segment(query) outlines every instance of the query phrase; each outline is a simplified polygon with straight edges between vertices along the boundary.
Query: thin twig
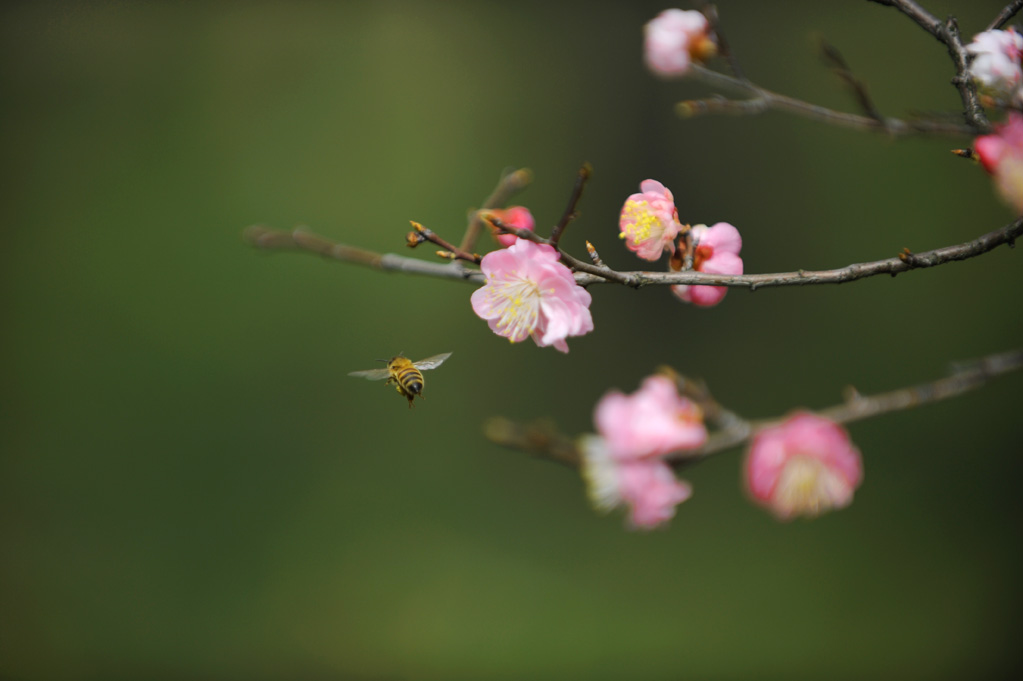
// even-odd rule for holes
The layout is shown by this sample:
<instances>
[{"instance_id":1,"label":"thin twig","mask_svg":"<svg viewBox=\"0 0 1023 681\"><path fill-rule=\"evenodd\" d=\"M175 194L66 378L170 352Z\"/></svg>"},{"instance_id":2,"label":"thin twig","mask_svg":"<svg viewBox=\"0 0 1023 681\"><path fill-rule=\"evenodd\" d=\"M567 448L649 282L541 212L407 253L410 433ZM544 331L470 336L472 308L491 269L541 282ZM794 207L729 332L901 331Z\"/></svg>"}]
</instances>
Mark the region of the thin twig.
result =
<instances>
[{"instance_id":1,"label":"thin twig","mask_svg":"<svg viewBox=\"0 0 1023 681\"><path fill-rule=\"evenodd\" d=\"M860 130L880 131L893 136L902 136L916 134L932 134L968 136L976 135L976 130L970 126L937 120L922 119L904 120L893 118L878 118L838 111L774 92L735 77L692 64L691 69L692 74L712 86L728 88L751 94L750 99L734 100L718 97L678 102L676 112L683 117L714 113L723 113L737 115L759 115L771 110L786 111L809 119Z\"/></svg>"},{"instance_id":2,"label":"thin twig","mask_svg":"<svg viewBox=\"0 0 1023 681\"><path fill-rule=\"evenodd\" d=\"M1023 0L1014 0L1005 6L989 25L986 30L990 30L1001 29L1023 6Z\"/></svg>"},{"instance_id":3,"label":"thin twig","mask_svg":"<svg viewBox=\"0 0 1023 681\"><path fill-rule=\"evenodd\" d=\"M439 246L445 250L437 252L438 256L453 260L461 260L478 265L482 257L477 254L465 252L454 246L432 231L415 221L409 221L414 231L409 233L406 240L409 247L414 248L424 241L428 241Z\"/></svg>"},{"instance_id":4,"label":"thin twig","mask_svg":"<svg viewBox=\"0 0 1023 681\"><path fill-rule=\"evenodd\" d=\"M523 190L532 182L533 176L529 169L523 168L503 175L494 190L484 201L480 210L495 209L503 206L517 193ZM468 226L458 249L464 252L472 252L483 224L478 215L478 211L473 211L470 215Z\"/></svg>"},{"instance_id":5,"label":"thin twig","mask_svg":"<svg viewBox=\"0 0 1023 681\"><path fill-rule=\"evenodd\" d=\"M860 107L868 117L883 125L885 120L871 98L864 82L855 76L838 49L822 39L820 45L822 56L838 77L849 87Z\"/></svg>"},{"instance_id":6,"label":"thin twig","mask_svg":"<svg viewBox=\"0 0 1023 681\"><path fill-rule=\"evenodd\" d=\"M561 218L552 230L549 241L550 245L557 247L561 237L568 225L577 215L577 207L582 195L584 188L592 173L592 168L589 163L584 163L580 168L577 175L569 201Z\"/></svg>"},{"instance_id":7,"label":"thin twig","mask_svg":"<svg viewBox=\"0 0 1023 681\"><path fill-rule=\"evenodd\" d=\"M290 231L275 230L257 224L244 229L243 238L255 247L270 251L282 251L291 250L312 253L337 261L365 266L384 272L396 272L445 279L468 281L478 284L486 283L481 271L466 268L458 262L442 264L391 254L381 254L335 242L301 228Z\"/></svg>"}]
</instances>

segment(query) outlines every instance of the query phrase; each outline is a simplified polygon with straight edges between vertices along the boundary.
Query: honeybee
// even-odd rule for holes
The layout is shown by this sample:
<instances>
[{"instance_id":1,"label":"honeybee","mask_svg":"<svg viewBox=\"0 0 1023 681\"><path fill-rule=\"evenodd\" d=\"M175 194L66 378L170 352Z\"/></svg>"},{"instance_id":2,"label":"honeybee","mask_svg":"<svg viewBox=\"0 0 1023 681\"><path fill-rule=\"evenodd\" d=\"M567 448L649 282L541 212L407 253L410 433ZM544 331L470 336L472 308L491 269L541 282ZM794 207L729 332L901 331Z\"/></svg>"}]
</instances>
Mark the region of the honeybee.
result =
<instances>
[{"instance_id":1,"label":"honeybee","mask_svg":"<svg viewBox=\"0 0 1023 681\"><path fill-rule=\"evenodd\" d=\"M400 354L388 360L377 360L387 362L386 368L351 372L349 376L362 377L372 381L387 379L387 384L395 383L397 392L408 399L409 408L414 407L414 400L416 396L423 397L422 393L425 382L421 371L438 368L452 353L448 352L429 357L419 361L413 362Z\"/></svg>"}]
</instances>

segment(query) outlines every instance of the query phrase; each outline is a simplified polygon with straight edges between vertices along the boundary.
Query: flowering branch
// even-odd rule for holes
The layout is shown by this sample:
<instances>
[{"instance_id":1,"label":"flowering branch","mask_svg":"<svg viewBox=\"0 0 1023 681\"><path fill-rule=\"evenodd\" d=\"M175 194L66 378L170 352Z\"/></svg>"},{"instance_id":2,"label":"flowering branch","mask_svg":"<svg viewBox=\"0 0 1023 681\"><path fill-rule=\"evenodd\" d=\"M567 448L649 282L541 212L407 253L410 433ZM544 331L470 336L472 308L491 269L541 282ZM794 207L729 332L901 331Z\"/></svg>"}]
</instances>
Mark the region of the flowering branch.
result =
<instances>
[{"instance_id":1,"label":"flowering branch","mask_svg":"<svg viewBox=\"0 0 1023 681\"><path fill-rule=\"evenodd\" d=\"M996 377L1023 369L1023 350L1014 350L955 365L950 375L933 381L866 397L849 387L842 403L815 411L819 415L841 425L885 414L904 410L958 396L981 387ZM682 451L663 457L677 467L684 467L748 442L758 431L778 425L784 417L753 421L744 419L722 408L710 397L702 383L682 376L669 369L662 369L659 373L673 377L680 392L701 406L709 420L719 427L701 447ZM542 421L531 424L518 424L502 417L495 417L486 422L483 433L491 442L512 449L526 451L540 458L545 458L579 468L582 453L572 439L558 433L549 422Z\"/></svg>"},{"instance_id":2,"label":"flowering branch","mask_svg":"<svg viewBox=\"0 0 1023 681\"><path fill-rule=\"evenodd\" d=\"M1012 246L1017 238L1023 235L1023 218L968 242L918 253L904 251L897 257L872 262L852 264L839 269L760 274L722 275L693 271L670 272L634 271L617 271L605 266L584 262L558 249L563 261L575 271L576 282L582 286L604 283L617 283L636 288L653 285L710 285L748 288L752 291L761 288L780 286L799 286L843 283L883 274L894 275L914 269L926 268L976 257L1005 244ZM251 244L264 250L300 250L318 254L338 261L364 265L380 270L466 281L478 284L485 282L481 272L463 267L459 263L438 264L391 254L381 254L335 242L300 228L287 233L257 225L246 229L243 236ZM511 227L483 213L485 219L501 230L537 243L550 245L550 240L532 232Z\"/></svg>"}]
</instances>

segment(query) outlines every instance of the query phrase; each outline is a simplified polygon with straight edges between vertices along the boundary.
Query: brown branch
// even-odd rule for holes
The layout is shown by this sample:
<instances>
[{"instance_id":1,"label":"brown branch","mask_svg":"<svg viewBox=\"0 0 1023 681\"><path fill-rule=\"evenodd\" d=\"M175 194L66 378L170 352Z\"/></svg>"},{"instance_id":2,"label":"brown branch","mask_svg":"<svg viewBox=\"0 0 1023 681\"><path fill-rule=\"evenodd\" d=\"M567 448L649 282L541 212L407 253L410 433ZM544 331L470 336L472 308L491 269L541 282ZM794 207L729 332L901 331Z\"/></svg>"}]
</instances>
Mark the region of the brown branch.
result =
<instances>
[{"instance_id":1,"label":"brown branch","mask_svg":"<svg viewBox=\"0 0 1023 681\"><path fill-rule=\"evenodd\" d=\"M820 45L821 54L830 67L835 73L850 89L860 107L868 117L883 125L885 120L871 98L864 82L855 76L848 64L837 48L822 39Z\"/></svg>"},{"instance_id":2,"label":"brown branch","mask_svg":"<svg viewBox=\"0 0 1023 681\"><path fill-rule=\"evenodd\" d=\"M392 272L472 282L478 284L485 283L485 277L477 270L468 269L457 262L442 264L390 254L381 254L335 242L300 228L290 231L275 230L258 224L244 229L243 238L255 247L270 251L282 251L291 250L312 253L337 261L365 266L383 272Z\"/></svg>"},{"instance_id":3,"label":"brown branch","mask_svg":"<svg viewBox=\"0 0 1023 681\"><path fill-rule=\"evenodd\" d=\"M414 230L408 234L406 241L409 248L414 248L424 241L428 241L441 247L444 251L438 251L437 255L446 259L466 261L476 265L480 263L481 255L466 252L451 244L432 231L415 221L409 221Z\"/></svg>"},{"instance_id":4,"label":"brown branch","mask_svg":"<svg viewBox=\"0 0 1023 681\"><path fill-rule=\"evenodd\" d=\"M484 201L480 210L495 209L503 206L517 193L525 189L533 180L532 172L528 169L524 168L503 175L494 190ZM470 216L468 226L458 249L464 252L472 252L483 224L479 217L479 211L473 211Z\"/></svg>"},{"instance_id":5,"label":"brown branch","mask_svg":"<svg viewBox=\"0 0 1023 681\"><path fill-rule=\"evenodd\" d=\"M747 81L693 64L690 72L712 86L730 88L751 94L750 99L734 100L718 96L707 99L685 100L676 104L676 112L683 117L710 114L759 115L772 110L783 111L821 122L860 130L877 131L894 136L903 136L916 134L964 135L973 136L977 131L970 126L929 119L902 120L895 118L878 118L838 111L774 92Z\"/></svg>"},{"instance_id":6,"label":"brown branch","mask_svg":"<svg viewBox=\"0 0 1023 681\"><path fill-rule=\"evenodd\" d=\"M580 168L567 206L561 218L552 230L549 243L556 248L564 231L570 222L577 217L577 206L581 198L583 190L592 173L592 168L589 163L584 163Z\"/></svg>"},{"instance_id":7,"label":"brown branch","mask_svg":"<svg viewBox=\"0 0 1023 681\"><path fill-rule=\"evenodd\" d=\"M935 38L945 45L955 65L956 73L952 81L958 90L964 107L963 114L966 123L975 132L989 132L991 127L984 112L974 83L968 72L970 57L961 41L958 26L954 16L943 22L912 0L869 0L878 4L893 7L909 17Z\"/></svg>"},{"instance_id":8,"label":"brown branch","mask_svg":"<svg viewBox=\"0 0 1023 681\"><path fill-rule=\"evenodd\" d=\"M842 425L872 417L913 408L958 396L981 387L996 377L1023 369L1023 350L1014 350L955 365L949 376L929 382L870 396L861 395L853 390L848 391L843 403L815 412ZM664 458L677 467L685 467L745 443L759 430L781 423L785 417L750 422L722 409L710 396L701 382L695 382L668 369L668 375L674 378L680 391L704 407L711 405L710 411L721 428L710 435L706 443L698 449L683 451ZM494 443L508 448L527 451L537 457L550 459L575 467L579 466L581 455L574 441L553 429L549 422L539 421L532 424L518 424L503 418L495 418L486 423L484 435Z\"/></svg>"},{"instance_id":9,"label":"brown branch","mask_svg":"<svg viewBox=\"0 0 1023 681\"><path fill-rule=\"evenodd\" d=\"M1013 2L1008 3L991 22L987 28L988 31L1002 28L1023 6L1023 0L1013 0Z\"/></svg>"}]
</instances>

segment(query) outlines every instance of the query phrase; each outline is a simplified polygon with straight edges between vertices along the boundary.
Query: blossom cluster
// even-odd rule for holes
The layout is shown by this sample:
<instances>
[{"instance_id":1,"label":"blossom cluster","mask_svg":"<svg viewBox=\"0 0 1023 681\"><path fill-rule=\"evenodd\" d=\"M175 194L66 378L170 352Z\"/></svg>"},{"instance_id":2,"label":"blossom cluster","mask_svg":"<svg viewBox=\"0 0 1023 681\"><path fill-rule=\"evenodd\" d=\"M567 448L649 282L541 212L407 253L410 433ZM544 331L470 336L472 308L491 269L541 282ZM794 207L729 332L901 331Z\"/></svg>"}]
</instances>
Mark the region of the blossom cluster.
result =
<instances>
[{"instance_id":1,"label":"blossom cluster","mask_svg":"<svg viewBox=\"0 0 1023 681\"><path fill-rule=\"evenodd\" d=\"M1011 112L1006 123L996 126L993 134L978 137L974 143L974 149L982 167L992 175L996 188L1003 199L1012 206L1017 215L1023 215L1023 114Z\"/></svg>"},{"instance_id":2,"label":"blossom cluster","mask_svg":"<svg viewBox=\"0 0 1023 681\"><path fill-rule=\"evenodd\" d=\"M583 456L582 471L591 500L596 508L605 511L624 505L630 509L629 522L633 528L652 528L665 522L674 516L676 506L689 498L693 492L689 483L677 479L663 457L674 453L694 450L706 443L707 433L699 406L678 394L674 381L665 376L656 375L647 378L638 391L629 396L613 390L602 397L595 410L594 421L599 434L586 436L579 441Z\"/></svg>"},{"instance_id":3,"label":"blossom cluster","mask_svg":"<svg viewBox=\"0 0 1023 681\"><path fill-rule=\"evenodd\" d=\"M709 227L703 224L691 226L681 224L672 192L657 180L647 179L640 184L641 192L627 197L619 217L620 238L625 240L626 247L642 259L656 262L665 251L673 256L669 261L669 269L680 272L689 257L694 271L726 275L743 274L743 260L738 256L743 244L738 230L729 223L719 222ZM724 298L728 288L721 286L695 285L672 285L671 290L680 300L704 307L716 305Z\"/></svg>"}]
</instances>

